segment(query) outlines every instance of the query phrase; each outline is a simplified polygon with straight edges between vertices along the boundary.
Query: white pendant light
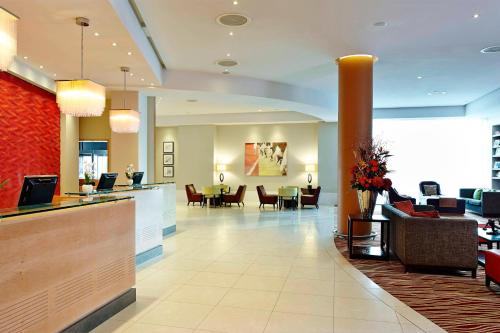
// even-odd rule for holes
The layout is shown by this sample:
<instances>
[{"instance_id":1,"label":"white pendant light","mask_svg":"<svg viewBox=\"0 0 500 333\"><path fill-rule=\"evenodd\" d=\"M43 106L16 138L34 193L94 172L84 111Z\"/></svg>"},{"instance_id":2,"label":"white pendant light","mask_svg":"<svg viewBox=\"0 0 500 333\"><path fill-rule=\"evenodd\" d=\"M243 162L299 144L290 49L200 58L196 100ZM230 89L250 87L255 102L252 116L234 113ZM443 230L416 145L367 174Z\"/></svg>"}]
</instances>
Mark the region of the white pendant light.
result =
<instances>
[{"instance_id":1,"label":"white pendant light","mask_svg":"<svg viewBox=\"0 0 500 333\"><path fill-rule=\"evenodd\" d=\"M62 113L78 117L88 117L101 116L105 107L105 87L94 82L83 78L83 33L84 27L89 27L89 21L87 18L79 17L76 20L76 24L81 27L81 79L75 80L57 81L56 96L57 102Z\"/></svg>"},{"instance_id":2,"label":"white pendant light","mask_svg":"<svg viewBox=\"0 0 500 333\"><path fill-rule=\"evenodd\" d=\"M7 71L17 53L17 25L18 17L9 12L1 7L0 8L0 71Z\"/></svg>"},{"instance_id":3,"label":"white pendant light","mask_svg":"<svg viewBox=\"0 0 500 333\"><path fill-rule=\"evenodd\" d=\"M116 133L136 133L139 131L140 121L140 117L139 112L131 109L126 109L126 76L130 69L127 67L121 67L121 70L124 74L123 106L123 109L110 109L110 126L112 131Z\"/></svg>"}]
</instances>

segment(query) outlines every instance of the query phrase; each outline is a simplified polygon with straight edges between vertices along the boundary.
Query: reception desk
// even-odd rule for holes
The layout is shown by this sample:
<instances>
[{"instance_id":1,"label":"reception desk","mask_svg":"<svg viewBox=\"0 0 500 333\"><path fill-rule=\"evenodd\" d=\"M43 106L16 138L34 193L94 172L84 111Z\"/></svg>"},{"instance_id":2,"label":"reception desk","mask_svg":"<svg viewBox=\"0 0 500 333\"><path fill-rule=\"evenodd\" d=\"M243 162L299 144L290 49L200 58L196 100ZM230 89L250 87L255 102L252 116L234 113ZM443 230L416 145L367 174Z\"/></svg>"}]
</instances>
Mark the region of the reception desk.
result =
<instances>
[{"instance_id":1,"label":"reception desk","mask_svg":"<svg viewBox=\"0 0 500 333\"><path fill-rule=\"evenodd\" d=\"M2 293L0 300L0 332L57 332L67 330L72 332L83 331L91 327L86 319L94 317L94 324L106 318L101 313L96 316L96 310L103 309L110 311L110 306L115 305L122 308L135 300L135 290L131 288L135 283L135 200L129 196L96 197L91 201L68 199L57 203L30 207L25 209L0 210L0 289Z\"/></svg>"}]
</instances>

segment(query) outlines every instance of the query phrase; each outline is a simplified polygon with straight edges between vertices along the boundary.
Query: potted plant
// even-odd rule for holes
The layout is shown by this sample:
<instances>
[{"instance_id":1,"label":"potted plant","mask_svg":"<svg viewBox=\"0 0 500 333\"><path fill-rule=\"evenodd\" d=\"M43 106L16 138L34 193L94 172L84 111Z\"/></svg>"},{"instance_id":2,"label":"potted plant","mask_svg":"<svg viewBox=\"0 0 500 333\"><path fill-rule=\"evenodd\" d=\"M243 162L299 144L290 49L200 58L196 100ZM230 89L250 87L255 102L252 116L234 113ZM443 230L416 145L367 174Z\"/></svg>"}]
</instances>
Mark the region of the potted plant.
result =
<instances>
[{"instance_id":1,"label":"potted plant","mask_svg":"<svg viewBox=\"0 0 500 333\"><path fill-rule=\"evenodd\" d=\"M354 152L356 162L351 171L352 176L351 181L352 188L357 190L358 200L361 213L364 217L371 217L373 214L378 194L382 194L383 190L388 190L392 185L391 179L385 177L388 172L387 165L387 161L390 156L389 152L380 141L371 140L360 145Z\"/></svg>"},{"instance_id":2,"label":"potted plant","mask_svg":"<svg viewBox=\"0 0 500 333\"><path fill-rule=\"evenodd\" d=\"M89 194L93 192L93 187L92 182L94 174L93 167L93 163L85 163L84 168L84 183L82 186L82 192Z\"/></svg>"},{"instance_id":3,"label":"potted plant","mask_svg":"<svg viewBox=\"0 0 500 333\"><path fill-rule=\"evenodd\" d=\"M135 171L133 165L134 164L129 164L126 169L125 174L127 178L127 184L128 186L132 186L133 184L133 176Z\"/></svg>"}]
</instances>

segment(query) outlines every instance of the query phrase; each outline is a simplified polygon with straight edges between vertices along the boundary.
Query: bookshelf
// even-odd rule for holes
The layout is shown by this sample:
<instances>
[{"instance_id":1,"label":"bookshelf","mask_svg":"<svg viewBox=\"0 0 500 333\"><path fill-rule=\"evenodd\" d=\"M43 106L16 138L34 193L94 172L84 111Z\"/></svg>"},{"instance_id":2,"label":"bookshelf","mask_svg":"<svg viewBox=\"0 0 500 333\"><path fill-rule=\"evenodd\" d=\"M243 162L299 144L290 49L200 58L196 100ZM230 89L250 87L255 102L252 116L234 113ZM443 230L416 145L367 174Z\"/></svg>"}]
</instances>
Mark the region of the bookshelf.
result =
<instances>
[{"instance_id":1,"label":"bookshelf","mask_svg":"<svg viewBox=\"0 0 500 333\"><path fill-rule=\"evenodd\" d=\"M500 189L500 125L493 125L492 128L492 166L491 170L492 186L493 189Z\"/></svg>"}]
</instances>

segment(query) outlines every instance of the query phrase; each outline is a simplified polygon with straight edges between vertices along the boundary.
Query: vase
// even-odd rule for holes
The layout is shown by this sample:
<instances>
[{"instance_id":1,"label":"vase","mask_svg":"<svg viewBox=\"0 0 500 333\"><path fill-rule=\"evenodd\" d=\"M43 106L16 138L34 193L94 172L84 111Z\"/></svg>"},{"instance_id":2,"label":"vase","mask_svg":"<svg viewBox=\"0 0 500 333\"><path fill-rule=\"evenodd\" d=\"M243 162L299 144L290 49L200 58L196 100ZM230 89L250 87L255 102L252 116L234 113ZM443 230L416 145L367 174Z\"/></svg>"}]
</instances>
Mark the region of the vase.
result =
<instances>
[{"instance_id":1,"label":"vase","mask_svg":"<svg viewBox=\"0 0 500 333\"><path fill-rule=\"evenodd\" d=\"M128 186L132 186L133 184L133 179L127 179L127 184Z\"/></svg>"},{"instance_id":2,"label":"vase","mask_svg":"<svg viewBox=\"0 0 500 333\"><path fill-rule=\"evenodd\" d=\"M378 194L378 192L374 191L364 190L366 191L358 190L357 193L358 197L358 201L361 214L364 218L371 218L373 215L375 207Z\"/></svg>"},{"instance_id":3,"label":"vase","mask_svg":"<svg viewBox=\"0 0 500 333\"><path fill-rule=\"evenodd\" d=\"M83 185L82 186L82 192L88 194L93 192L93 185L89 184L85 184Z\"/></svg>"}]
</instances>

